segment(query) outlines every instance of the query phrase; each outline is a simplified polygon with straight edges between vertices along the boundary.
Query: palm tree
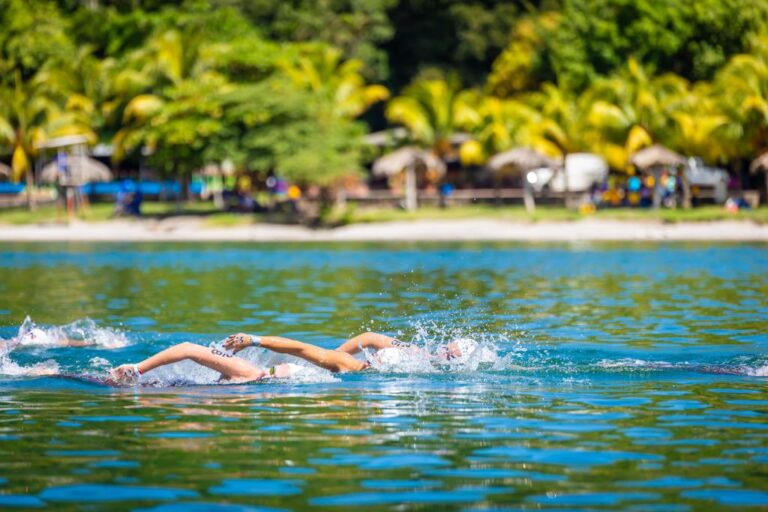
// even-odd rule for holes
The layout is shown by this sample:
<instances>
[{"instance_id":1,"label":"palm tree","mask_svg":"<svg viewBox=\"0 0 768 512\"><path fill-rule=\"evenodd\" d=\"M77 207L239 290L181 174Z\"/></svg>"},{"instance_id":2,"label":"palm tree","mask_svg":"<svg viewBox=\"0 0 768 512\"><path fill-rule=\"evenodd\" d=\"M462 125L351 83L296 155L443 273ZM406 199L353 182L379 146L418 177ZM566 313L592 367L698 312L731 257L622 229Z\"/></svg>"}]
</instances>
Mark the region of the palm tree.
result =
<instances>
[{"instance_id":1,"label":"palm tree","mask_svg":"<svg viewBox=\"0 0 768 512\"><path fill-rule=\"evenodd\" d=\"M475 121L469 127L475 139L480 144L482 153L479 158L484 161L493 155L519 145L542 146L543 140L538 140L539 134L537 127L541 119L540 113L532 107L521 101L512 99L502 99L491 96L485 96L477 100Z\"/></svg>"},{"instance_id":2,"label":"palm tree","mask_svg":"<svg viewBox=\"0 0 768 512\"><path fill-rule=\"evenodd\" d=\"M342 60L342 52L335 48L322 46L316 47L294 59L283 59L279 66L289 77L296 87L324 96L331 108L333 116L352 119L358 117L376 103L389 99L389 90L381 85L367 85L361 73L364 63L358 59Z\"/></svg>"},{"instance_id":3,"label":"palm tree","mask_svg":"<svg viewBox=\"0 0 768 512\"><path fill-rule=\"evenodd\" d=\"M583 97L578 98L567 91L547 82L541 90L527 96L527 100L539 113L539 118L535 119L530 131L530 145L546 154L561 156L563 164L559 169L562 174L567 203L569 188L565 165L567 154L580 151L587 147L584 114L585 109Z\"/></svg>"},{"instance_id":4,"label":"palm tree","mask_svg":"<svg viewBox=\"0 0 768 512\"><path fill-rule=\"evenodd\" d=\"M457 131L476 125L478 121L478 114L474 106L478 98L474 92L459 89L456 83L440 79L419 79L404 89L403 94L390 100L384 113L390 122L401 124L408 130L411 139L421 145L430 149L439 157L445 156L450 150L450 137Z\"/></svg>"},{"instance_id":5,"label":"palm tree","mask_svg":"<svg viewBox=\"0 0 768 512\"><path fill-rule=\"evenodd\" d=\"M35 203L32 191L33 180L32 171L32 161L37 152L37 147L50 137L79 134L87 136L91 142L95 142L96 136L87 119L83 118L76 109L67 109L63 91L52 91L45 68L28 81L22 80L20 72L16 70L11 84L0 87L0 144L12 148L12 179L17 181L25 177L29 209L34 209Z\"/></svg>"},{"instance_id":6,"label":"palm tree","mask_svg":"<svg viewBox=\"0 0 768 512\"><path fill-rule=\"evenodd\" d=\"M684 154L701 156L705 161L722 163L737 155L733 154L734 142L728 134L732 131L729 119L722 110L718 97L714 94L709 83L703 82L682 93L674 100L667 103L667 111L672 123L668 136L669 145Z\"/></svg>"},{"instance_id":7,"label":"palm tree","mask_svg":"<svg viewBox=\"0 0 768 512\"><path fill-rule=\"evenodd\" d=\"M625 69L615 75L597 80L582 96L582 103L586 110L587 131L585 135L589 144L605 157L611 167L615 169L626 171L629 164L629 157L638 150L651 144L656 140L664 137L672 128L670 124L672 120L668 106L688 91L688 83L680 77L671 74L653 78L635 59L630 59Z\"/></svg>"},{"instance_id":8,"label":"palm tree","mask_svg":"<svg viewBox=\"0 0 768 512\"><path fill-rule=\"evenodd\" d=\"M717 74L713 82L712 91L720 108L729 120L727 132L734 151L731 157L750 158L768 148L768 35L754 37L750 53L737 55L731 58L728 62Z\"/></svg>"},{"instance_id":9,"label":"palm tree","mask_svg":"<svg viewBox=\"0 0 768 512\"><path fill-rule=\"evenodd\" d=\"M225 75L218 70L222 53L227 51L226 45L205 43L200 35L190 30L185 32L171 29L156 34L149 39L146 45L129 56L128 65L115 75L117 93L128 97L122 112L122 126L117 132L113 141L115 148L114 159L119 161L130 151L140 146L147 147L160 167L174 175L182 176L182 196L187 192L186 182L192 170L203 165L208 141L223 129L221 97L233 88Z\"/></svg>"}]
</instances>

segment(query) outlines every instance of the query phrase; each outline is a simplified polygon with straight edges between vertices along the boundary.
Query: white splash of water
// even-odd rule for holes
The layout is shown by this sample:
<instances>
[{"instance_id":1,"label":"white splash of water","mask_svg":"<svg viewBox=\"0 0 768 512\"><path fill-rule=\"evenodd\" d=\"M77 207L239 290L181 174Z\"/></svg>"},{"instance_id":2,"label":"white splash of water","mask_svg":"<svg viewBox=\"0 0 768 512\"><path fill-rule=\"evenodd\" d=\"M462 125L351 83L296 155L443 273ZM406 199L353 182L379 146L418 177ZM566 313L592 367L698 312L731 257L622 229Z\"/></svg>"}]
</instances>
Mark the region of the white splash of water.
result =
<instances>
[{"instance_id":1,"label":"white splash of water","mask_svg":"<svg viewBox=\"0 0 768 512\"><path fill-rule=\"evenodd\" d=\"M100 327L90 318L80 319L62 326L44 326L34 323L28 315L20 326L16 337L6 341L7 353L20 346L50 347L74 345L81 346L92 346L112 349L127 346L129 341L123 332L112 328Z\"/></svg>"}]
</instances>

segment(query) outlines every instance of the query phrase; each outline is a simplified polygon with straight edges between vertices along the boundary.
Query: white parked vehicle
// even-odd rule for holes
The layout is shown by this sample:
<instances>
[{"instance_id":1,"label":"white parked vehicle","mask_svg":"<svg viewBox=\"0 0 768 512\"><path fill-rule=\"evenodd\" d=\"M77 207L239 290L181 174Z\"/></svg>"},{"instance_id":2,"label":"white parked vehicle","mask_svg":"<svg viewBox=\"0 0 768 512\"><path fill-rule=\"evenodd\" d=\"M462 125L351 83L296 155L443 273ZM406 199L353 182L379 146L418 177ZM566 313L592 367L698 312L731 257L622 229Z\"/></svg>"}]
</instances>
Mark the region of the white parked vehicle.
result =
<instances>
[{"instance_id":1,"label":"white parked vehicle","mask_svg":"<svg viewBox=\"0 0 768 512\"><path fill-rule=\"evenodd\" d=\"M700 158L692 157L688 161L688 168L687 173L689 185L706 188L712 188L714 192L714 199L716 203L724 203L727 198L728 190L729 175L727 171L721 168L706 166Z\"/></svg>"},{"instance_id":2,"label":"white parked vehicle","mask_svg":"<svg viewBox=\"0 0 768 512\"><path fill-rule=\"evenodd\" d=\"M567 176L568 190L572 192L582 192L589 191L593 184L604 182L608 175L609 169L607 162L598 155L590 153L573 153L566 156L565 163L565 172ZM538 192L546 187L555 192L564 192L566 180L564 175L556 169L546 167L532 170L528 173L527 178L533 189Z\"/></svg>"}]
</instances>

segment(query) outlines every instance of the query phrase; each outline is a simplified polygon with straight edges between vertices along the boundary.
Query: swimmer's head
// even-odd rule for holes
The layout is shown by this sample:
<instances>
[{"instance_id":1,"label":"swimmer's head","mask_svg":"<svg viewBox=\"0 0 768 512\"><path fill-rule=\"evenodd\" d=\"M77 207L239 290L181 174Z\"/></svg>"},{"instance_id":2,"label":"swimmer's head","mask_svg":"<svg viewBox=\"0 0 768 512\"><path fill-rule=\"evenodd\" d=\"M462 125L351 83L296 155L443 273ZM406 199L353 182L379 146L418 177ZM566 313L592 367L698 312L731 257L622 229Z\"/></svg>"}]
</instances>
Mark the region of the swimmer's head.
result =
<instances>
[{"instance_id":1,"label":"swimmer's head","mask_svg":"<svg viewBox=\"0 0 768 512\"><path fill-rule=\"evenodd\" d=\"M50 343L50 339L48 335L40 328L35 327L25 332L18 337L18 342L23 345L42 345Z\"/></svg>"},{"instance_id":2,"label":"swimmer's head","mask_svg":"<svg viewBox=\"0 0 768 512\"><path fill-rule=\"evenodd\" d=\"M463 338L461 338L448 343L440 348L437 355L447 361L460 360L464 360L470 356L478 348L478 344L474 340Z\"/></svg>"}]
</instances>

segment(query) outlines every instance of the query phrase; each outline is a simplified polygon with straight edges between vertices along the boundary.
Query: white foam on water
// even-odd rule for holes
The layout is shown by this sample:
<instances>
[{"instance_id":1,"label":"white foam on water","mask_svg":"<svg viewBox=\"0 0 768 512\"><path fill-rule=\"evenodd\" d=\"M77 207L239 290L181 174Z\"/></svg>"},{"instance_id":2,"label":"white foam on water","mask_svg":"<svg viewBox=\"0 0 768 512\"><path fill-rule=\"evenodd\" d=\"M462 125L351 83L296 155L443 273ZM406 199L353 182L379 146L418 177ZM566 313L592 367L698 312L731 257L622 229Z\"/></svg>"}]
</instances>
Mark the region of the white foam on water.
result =
<instances>
[{"instance_id":1,"label":"white foam on water","mask_svg":"<svg viewBox=\"0 0 768 512\"><path fill-rule=\"evenodd\" d=\"M100 357L94 357L89 360L89 366L96 370L106 370L111 369L112 365L107 359Z\"/></svg>"},{"instance_id":2,"label":"white foam on water","mask_svg":"<svg viewBox=\"0 0 768 512\"><path fill-rule=\"evenodd\" d=\"M27 366L23 366L13 361L6 356L0 356L0 375L18 377L30 376L31 377L55 375L59 373L59 366L57 362L53 360L49 360Z\"/></svg>"}]
</instances>

